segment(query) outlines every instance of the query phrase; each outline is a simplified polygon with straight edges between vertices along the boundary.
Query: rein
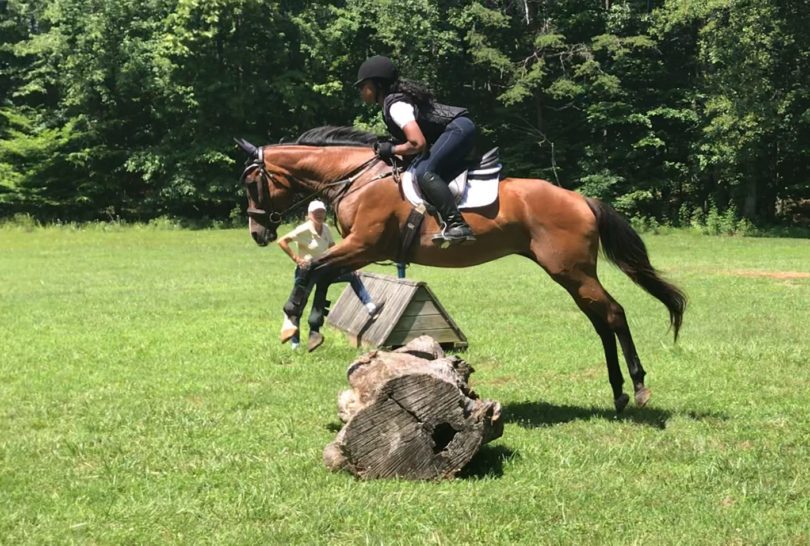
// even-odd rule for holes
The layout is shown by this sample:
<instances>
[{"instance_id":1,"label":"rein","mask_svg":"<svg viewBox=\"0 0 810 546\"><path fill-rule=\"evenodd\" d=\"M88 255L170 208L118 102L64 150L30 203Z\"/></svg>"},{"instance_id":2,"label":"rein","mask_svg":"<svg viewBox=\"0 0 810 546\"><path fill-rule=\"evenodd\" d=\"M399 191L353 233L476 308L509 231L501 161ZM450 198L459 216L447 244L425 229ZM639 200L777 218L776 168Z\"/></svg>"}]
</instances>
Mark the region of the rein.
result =
<instances>
[{"instance_id":1,"label":"rein","mask_svg":"<svg viewBox=\"0 0 810 546\"><path fill-rule=\"evenodd\" d=\"M318 184L314 190L303 198L280 212L276 211L269 212L260 208L249 207L246 212L250 216L267 217L271 224L280 224L284 216L295 210L315 196L321 194L331 188L342 186L338 191L337 195L332 198L337 230L341 230L337 221L337 210L338 204L349 192L349 188L357 179L376 165L378 159L376 155L341 176L338 180L324 184ZM265 169L263 149L258 147L256 158L246 166L240 178L241 183L248 187L248 191L251 192L250 184L245 182L247 176L258 169L263 183L256 183L256 196L250 195L256 205L271 205L269 192L265 195L266 186L268 190L271 181L275 184L284 187L277 175ZM301 187L306 188L306 183L292 174L284 175ZM377 176L371 181L386 177L392 173L388 173L383 176ZM288 189L293 189L288 181Z\"/></svg>"}]
</instances>

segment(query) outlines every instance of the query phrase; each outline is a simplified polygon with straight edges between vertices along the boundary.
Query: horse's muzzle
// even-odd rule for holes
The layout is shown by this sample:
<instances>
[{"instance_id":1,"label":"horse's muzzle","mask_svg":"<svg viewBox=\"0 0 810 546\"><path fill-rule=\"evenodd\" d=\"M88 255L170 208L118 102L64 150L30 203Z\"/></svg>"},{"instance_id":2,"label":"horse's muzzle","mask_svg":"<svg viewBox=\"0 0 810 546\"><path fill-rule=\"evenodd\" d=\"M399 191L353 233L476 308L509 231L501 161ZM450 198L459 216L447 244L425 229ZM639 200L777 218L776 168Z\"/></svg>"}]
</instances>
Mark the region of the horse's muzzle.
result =
<instances>
[{"instance_id":1,"label":"horse's muzzle","mask_svg":"<svg viewBox=\"0 0 810 546\"><path fill-rule=\"evenodd\" d=\"M258 245L263 247L276 240L277 236L276 230L264 227L253 222L251 222L250 231L251 236L256 243Z\"/></svg>"},{"instance_id":2,"label":"horse's muzzle","mask_svg":"<svg viewBox=\"0 0 810 546\"><path fill-rule=\"evenodd\" d=\"M268 226L257 221L252 217L248 216L248 229L251 236L257 245L264 247L277 239L277 226L272 224Z\"/></svg>"},{"instance_id":3,"label":"horse's muzzle","mask_svg":"<svg viewBox=\"0 0 810 546\"><path fill-rule=\"evenodd\" d=\"M255 242L260 246L267 246L268 242L267 237L260 234L259 233L254 231L255 232L251 232L251 235Z\"/></svg>"},{"instance_id":4,"label":"horse's muzzle","mask_svg":"<svg viewBox=\"0 0 810 546\"><path fill-rule=\"evenodd\" d=\"M261 231L252 231L251 235L254 240L258 245L263 247L276 240L277 236L276 233L271 232L268 230L263 230Z\"/></svg>"}]
</instances>

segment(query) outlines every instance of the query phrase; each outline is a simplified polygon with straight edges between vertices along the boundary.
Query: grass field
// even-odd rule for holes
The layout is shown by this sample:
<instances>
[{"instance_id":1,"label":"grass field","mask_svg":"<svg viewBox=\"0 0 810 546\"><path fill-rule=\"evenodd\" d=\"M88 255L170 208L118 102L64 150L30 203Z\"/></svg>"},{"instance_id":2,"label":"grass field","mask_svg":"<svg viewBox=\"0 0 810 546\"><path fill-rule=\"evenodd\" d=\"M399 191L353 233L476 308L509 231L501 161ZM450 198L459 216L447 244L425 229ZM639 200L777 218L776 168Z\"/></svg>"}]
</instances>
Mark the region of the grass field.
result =
<instances>
[{"instance_id":1,"label":"grass field","mask_svg":"<svg viewBox=\"0 0 810 546\"><path fill-rule=\"evenodd\" d=\"M326 344L316 353L295 352L277 342L281 305L291 286L292 265L278 248L256 248L245 230L183 231L109 227L86 228L0 229L0 543L185 544L331 543L336 544L641 544L810 544L810 240L703 237L682 233L646 237L654 264L691 297L679 344L673 344L664 307L603 261L602 281L626 309L654 397L649 406L615 419L600 342L565 292L528 261L517 257L458 272L412 266L409 277L427 281L471 341L464 358L475 367L472 384L482 396L502 401L507 421L503 437L483 449L460 479L436 483L366 482L324 470L320 453L336 432L336 394L346 386L345 369L357 354L338 333L326 327ZM372 270L394 274L394 267L374 266ZM344 286L332 287L333 302Z\"/></svg>"}]
</instances>

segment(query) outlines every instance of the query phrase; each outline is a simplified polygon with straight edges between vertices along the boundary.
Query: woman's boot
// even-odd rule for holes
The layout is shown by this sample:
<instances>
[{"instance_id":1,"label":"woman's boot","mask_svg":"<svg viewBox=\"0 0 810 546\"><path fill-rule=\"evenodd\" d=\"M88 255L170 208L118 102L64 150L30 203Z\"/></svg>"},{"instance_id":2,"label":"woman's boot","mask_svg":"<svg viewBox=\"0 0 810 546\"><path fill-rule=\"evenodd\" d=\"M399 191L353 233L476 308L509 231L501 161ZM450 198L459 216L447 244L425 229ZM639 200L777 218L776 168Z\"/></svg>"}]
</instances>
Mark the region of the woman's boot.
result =
<instances>
[{"instance_id":1,"label":"woman's boot","mask_svg":"<svg viewBox=\"0 0 810 546\"><path fill-rule=\"evenodd\" d=\"M435 173L429 171L419 176L417 181L426 200L437 209L439 215L444 224L442 231L434 235L433 241L441 246L475 240L475 236L456 206L454 198L446 182Z\"/></svg>"}]
</instances>

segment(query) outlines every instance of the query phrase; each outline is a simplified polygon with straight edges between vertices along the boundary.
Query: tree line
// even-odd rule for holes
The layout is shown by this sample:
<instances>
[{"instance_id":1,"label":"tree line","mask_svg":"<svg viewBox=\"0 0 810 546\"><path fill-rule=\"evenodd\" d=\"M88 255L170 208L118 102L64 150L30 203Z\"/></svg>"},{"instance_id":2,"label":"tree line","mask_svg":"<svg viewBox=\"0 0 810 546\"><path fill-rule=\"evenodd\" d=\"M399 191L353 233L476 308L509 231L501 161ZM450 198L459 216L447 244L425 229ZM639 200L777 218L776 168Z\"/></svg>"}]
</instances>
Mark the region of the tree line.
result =
<instances>
[{"instance_id":1,"label":"tree line","mask_svg":"<svg viewBox=\"0 0 810 546\"><path fill-rule=\"evenodd\" d=\"M285 0L0 0L0 216L24 212L43 219L82 220L112 216L139 221L160 216L220 219L239 216L243 200L237 180L243 158L230 139L239 135L258 143L277 143L320 125L352 125L384 134L378 111L364 108L351 84L361 61L373 54L391 55L406 77L426 82L443 102L468 107L479 128L480 148L499 145L507 175L540 178L608 201L627 215L678 225L717 209L763 224L803 221L802 209L810 200L810 9L807 0L326 0L311 2Z\"/></svg>"}]
</instances>

